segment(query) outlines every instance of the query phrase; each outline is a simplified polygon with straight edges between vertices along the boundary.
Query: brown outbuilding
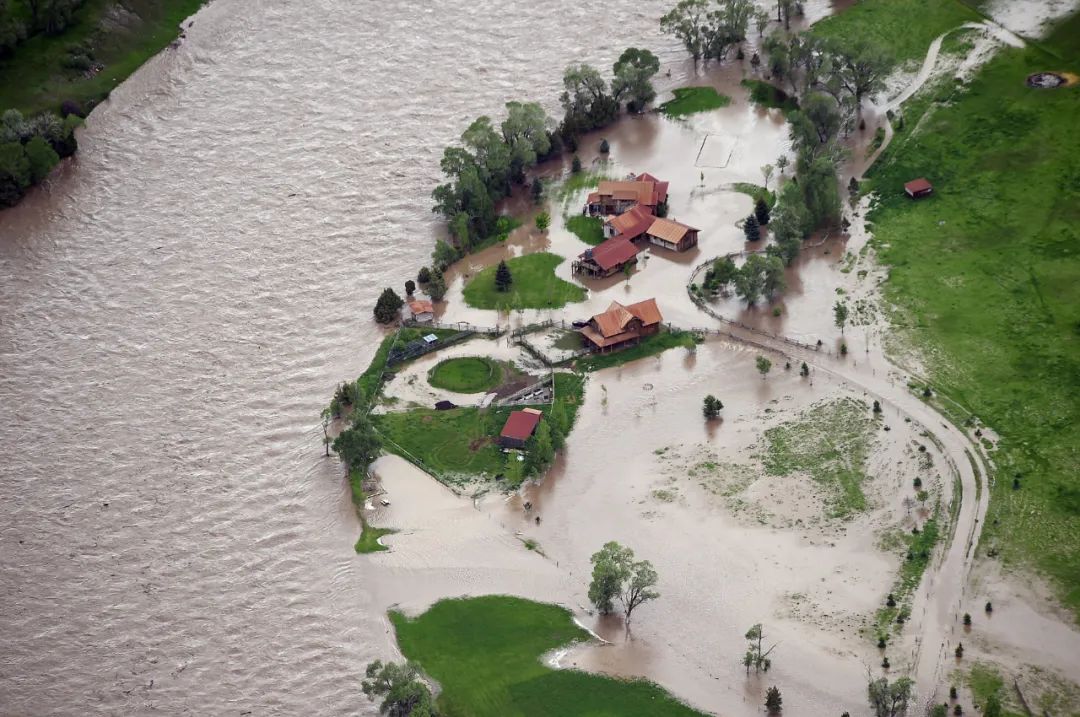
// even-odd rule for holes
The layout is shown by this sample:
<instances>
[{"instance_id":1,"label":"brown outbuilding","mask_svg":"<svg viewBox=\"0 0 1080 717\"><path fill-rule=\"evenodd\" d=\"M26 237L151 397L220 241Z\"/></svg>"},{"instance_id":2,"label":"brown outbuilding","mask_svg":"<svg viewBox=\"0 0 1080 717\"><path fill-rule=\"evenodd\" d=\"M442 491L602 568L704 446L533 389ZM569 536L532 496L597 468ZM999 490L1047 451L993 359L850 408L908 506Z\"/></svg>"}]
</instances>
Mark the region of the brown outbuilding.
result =
<instances>
[{"instance_id":1,"label":"brown outbuilding","mask_svg":"<svg viewBox=\"0 0 1080 717\"><path fill-rule=\"evenodd\" d=\"M542 417L542 412L536 409L528 408L511 412L500 434L499 445L505 448L523 448L536 429Z\"/></svg>"},{"instance_id":2,"label":"brown outbuilding","mask_svg":"<svg viewBox=\"0 0 1080 717\"><path fill-rule=\"evenodd\" d=\"M933 188L931 183L925 178L920 178L907 182L904 186L905 193L913 199L924 197L933 193Z\"/></svg>"}]
</instances>

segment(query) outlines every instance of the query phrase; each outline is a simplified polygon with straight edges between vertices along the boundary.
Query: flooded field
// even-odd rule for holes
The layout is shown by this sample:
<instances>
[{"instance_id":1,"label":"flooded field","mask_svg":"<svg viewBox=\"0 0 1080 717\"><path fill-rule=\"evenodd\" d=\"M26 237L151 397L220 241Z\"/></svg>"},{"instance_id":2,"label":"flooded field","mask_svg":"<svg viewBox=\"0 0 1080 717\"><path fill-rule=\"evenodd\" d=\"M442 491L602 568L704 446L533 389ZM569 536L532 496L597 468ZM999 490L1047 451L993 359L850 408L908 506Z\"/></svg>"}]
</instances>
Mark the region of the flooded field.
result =
<instances>
[{"instance_id":1,"label":"flooded field","mask_svg":"<svg viewBox=\"0 0 1080 717\"><path fill-rule=\"evenodd\" d=\"M556 272L571 281L569 261L586 247L564 225L585 194L552 205L553 227L543 236L528 221L506 242L456 265L439 320L515 326L548 317L586 318L609 304L656 297L666 320L680 326L719 328L685 291L700 262L746 248L738 222L753 204L733 183L764 183L759 167L790 151L782 116L750 105L736 64L699 73L655 24L665 5L617 3L609 11L627 20L605 26L584 6L437 2L405 17L389 6L349 7L324 2L247 5L220 0L199 13L185 43L150 62L88 119L79 156L0 220L0 392L9 418L0 425L2 510L0 711L13 714L298 713L317 703L322 714L375 713L358 688L367 661L398 657L386 608L418 612L441 597L502 592L565 604L611 645L575 648L560 664L653 679L699 708L726 715L757 715L766 681L742 672L743 632L757 621L779 645L769 679L808 715L862 709L867 671L881 656L863 631L889 590L902 558L888 538L925 522L924 507L910 504L922 443L940 471L925 477L943 508L965 493L950 524L956 533L913 598L913 623L888 653L918 676L924 697L944 678L939 646L959 636L956 614L988 600L1016 608L983 633L987 652L1006 644L1013 663L1054 666L1076 681L1080 636L1007 574L979 573L969 592L970 544L986 504L973 498L979 457L967 458L971 437L945 424L884 358L885 322L872 302L878 274L858 227L807 249L790 272L780 314L721 298L711 308L750 327L824 346L816 353L746 331L592 375L569 446L544 481L513 494L456 495L397 456L380 458L374 469L391 504L370 509L370 522L400 531L383 539L391 551L360 557L351 550L359 528L337 460L323 458L318 416L336 382L362 372L381 337L369 314L378 292L414 276L443 230L428 210L441 150L481 111L496 115L508 99L538 99L553 113L563 65L580 59L607 67L627 44L651 47L662 59L661 88L709 83L734 100L727 108L675 122L655 115L631 118L582 141L582 161L598 170L601 137L612 145L603 169L614 176L646 171L671 182L671 217L702 229L701 243L684 255L651 249L632 279L586 280L587 300L557 312L523 311L505 315L466 307L461 294L466 279L502 258L545 249L568 259ZM864 507L848 519L828 518L828 493L806 477L765 472L767 433L834 402L853 402L871 428ZM641 609L632 634L587 612L588 556L607 540L621 540L658 566L662 599ZM474 340L417 361L399 376L392 393L402 404L471 399L427 387L426 371L447 356L483 355L529 363L506 343ZM840 359L830 308L839 294L867 302L864 319L845 330L852 353ZM699 166L698 154L710 136L731 149L723 166ZM723 420L704 423L700 403L707 392L724 400ZM832 11L828 2L809 2L807 23ZM753 368L762 352L775 363L766 381ZM539 169L554 180L568 169L556 161ZM521 199L505 207L528 220L530 209ZM475 33L476 26L498 26L499 36ZM875 397L885 405L879 420L870 414Z\"/></svg>"}]
</instances>

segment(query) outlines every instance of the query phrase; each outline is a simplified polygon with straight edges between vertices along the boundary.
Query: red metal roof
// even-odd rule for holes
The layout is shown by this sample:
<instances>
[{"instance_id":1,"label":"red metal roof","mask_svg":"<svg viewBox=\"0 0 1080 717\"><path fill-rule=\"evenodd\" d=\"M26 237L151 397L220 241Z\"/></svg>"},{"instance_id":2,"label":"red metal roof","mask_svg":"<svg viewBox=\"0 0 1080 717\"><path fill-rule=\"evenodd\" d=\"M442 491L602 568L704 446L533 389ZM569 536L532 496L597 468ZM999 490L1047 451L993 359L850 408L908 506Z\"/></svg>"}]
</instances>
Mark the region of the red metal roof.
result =
<instances>
[{"instance_id":1,"label":"red metal roof","mask_svg":"<svg viewBox=\"0 0 1080 717\"><path fill-rule=\"evenodd\" d=\"M532 435L541 418L542 413L536 413L522 410L511 412L500 434L501 438L509 438L524 441L529 439Z\"/></svg>"},{"instance_id":2,"label":"red metal roof","mask_svg":"<svg viewBox=\"0 0 1080 717\"><path fill-rule=\"evenodd\" d=\"M597 264L604 272L634 258L639 250L631 241L624 236L619 236L606 240L594 248L583 253L579 258L588 259L591 251L591 260Z\"/></svg>"},{"instance_id":3,"label":"red metal roof","mask_svg":"<svg viewBox=\"0 0 1080 717\"><path fill-rule=\"evenodd\" d=\"M919 178L908 182L904 186L905 190L913 194L928 191L932 191L932 186L930 182L924 178Z\"/></svg>"}]
</instances>

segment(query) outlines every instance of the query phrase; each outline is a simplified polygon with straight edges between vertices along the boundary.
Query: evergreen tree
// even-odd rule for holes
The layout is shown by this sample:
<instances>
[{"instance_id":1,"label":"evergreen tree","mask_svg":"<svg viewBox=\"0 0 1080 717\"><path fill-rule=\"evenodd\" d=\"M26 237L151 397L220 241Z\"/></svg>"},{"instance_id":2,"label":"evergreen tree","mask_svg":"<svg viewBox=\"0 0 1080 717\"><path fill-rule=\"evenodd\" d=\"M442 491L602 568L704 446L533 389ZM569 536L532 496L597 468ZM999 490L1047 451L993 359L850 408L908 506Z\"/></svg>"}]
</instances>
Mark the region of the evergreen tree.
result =
<instances>
[{"instance_id":1,"label":"evergreen tree","mask_svg":"<svg viewBox=\"0 0 1080 717\"><path fill-rule=\"evenodd\" d=\"M776 686L771 686L767 691L765 705L769 714L777 714L781 712L782 708L782 698L780 692Z\"/></svg>"},{"instance_id":2,"label":"evergreen tree","mask_svg":"<svg viewBox=\"0 0 1080 717\"><path fill-rule=\"evenodd\" d=\"M410 279L405 281L405 290L406 294L411 296L416 290L416 283Z\"/></svg>"},{"instance_id":3,"label":"evergreen tree","mask_svg":"<svg viewBox=\"0 0 1080 717\"><path fill-rule=\"evenodd\" d=\"M745 219L743 227L747 242L757 242L760 238L760 227L755 214L751 214Z\"/></svg>"},{"instance_id":4,"label":"evergreen tree","mask_svg":"<svg viewBox=\"0 0 1080 717\"><path fill-rule=\"evenodd\" d=\"M509 290L513 282L513 278L510 270L505 261L500 261L497 267L495 275L495 285L497 290L501 292L505 292Z\"/></svg>"},{"instance_id":5,"label":"evergreen tree","mask_svg":"<svg viewBox=\"0 0 1080 717\"><path fill-rule=\"evenodd\" d=\"M543 185L540 179L538 177L533 180L530 190L530 193L534 203L539 203L542 197L543 191Z\"/></svg>"},{"instance_id":6,"label":"evergreen tree","mask_svg":"<svg viewBox=\"0 0 1080 717\"><path fill-rule=\"evenodd\" d=\"M763 198L759 198L755 205L754 213L759 225L765 225L769 224L770 218L770 210L767 202Z\"/></svg>"},{"instance_id":7,"label":"evergreen tree","mask_svg":"<svg viewBox=\"0 0 1080 717\"><path fill-rule=\"evenodd\" d=\"M572 173L576 174L582 172L582 165L580 160L578 156L574 155L572 162Z\"/></svg>"},{"instance_id":8,"label":"evergreen tree","mask_svg":"<svg viewBox=\"0 0 1080 717\"><path fill-rule=\"evenodd\" d=\"M380 323L389 323L398 318L400 314L400 310L404 304L403 300L393 289L388 287L381 294L374 308L374 315L376 320Z\"/></svg>"},{"instance_id":9,"label":"evergreen tree","mask_svg":"<svg viewBox=\"0 0 1080 717\"><path fill-rule=\"evenodd\" d=\"M417 277L417 282L420 284L427 284L431 279L431 273L430 269L426 265L419 270Z\"/></svg>"}]
</instances>

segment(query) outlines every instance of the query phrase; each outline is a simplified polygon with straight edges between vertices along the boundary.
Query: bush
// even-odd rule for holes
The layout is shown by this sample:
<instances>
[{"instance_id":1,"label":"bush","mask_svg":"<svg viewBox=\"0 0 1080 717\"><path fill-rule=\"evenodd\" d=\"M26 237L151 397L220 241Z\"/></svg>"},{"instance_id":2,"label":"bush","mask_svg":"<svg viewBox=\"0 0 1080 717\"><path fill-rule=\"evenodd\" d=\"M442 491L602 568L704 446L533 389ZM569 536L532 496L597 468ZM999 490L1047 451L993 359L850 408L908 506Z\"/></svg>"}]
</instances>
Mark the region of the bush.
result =
<instances>
[{"instance_id":1,"label":"bush","mask_svg":"<svg viewBox=\"0 0 1080 717\"><path fill-rule=\"evenodd\" d=\"M443 274L441 270L436 270L430 274L430 280L427 286L427 292L433 301L441 301L446 294L447 288Z\"/></svg>"},{"instance_id":2,"label":"bush","mask_svg":"<svg viewBox=\"0 0 1080 717\"><path fill-rule=\"evenodd\" d=\"M65 57L61 64L64 68L80 71L88 71L92 66L92 61L86 54L72 54Z\"/></svg>"},{"instance_id":3,"label":"bush","mask_svg":"<svg viewBox=\"0 0 1080 717\"><path fill-rule=\"evenodd\" d=\"M25 153L29 163L31 180L35 185L43 180L59 162L60 158L47 141L40 136L36 136L25 145Z\"/></svg>"},{"instance_id":4,"label":"bush","mask_svg":"<svg viewBox=\"0 0 1080 717\"><path fill-rule=\"evenodd\" d=\"M63 101L61 105L61 116L65 118L71 115L81 118L85 117L85 112L81 105L75 100L68 99Z\"/></svg>"},{"instance_id":5,"label":"bush","mask_svg":"<svg viewBox=\"0 0 1080 717\"><path fill-rule=\"evenodd\" d=\"M705 397L703 403L703 415L706 420L715 419L719 414L719 412L724 408L722 402L714 396L710 394Z\"/></svg>"},{"instance_id":6,"label":"bush","mask_svg":"<svg viewBox=\"0 0 1080 717\"><path fill-rule=\"evenodd\" d=\"M410 279L405 281L405 291L407 295L411 295L415 292L416 288L416 283Z\"/></svg>"},{"instance_id":7,"label":"bush","mask_svg":"<svg viewBox=\"0 0 1080 717\"><path fill-rule=\"evenodd\" d=\"M431 273L430 269L426 265L419 270L417 277L417 282L420 284L427 284L431 279Z\"/></svg>"},{"instance_id":8,"label":"bush","mask_svg":"<svg viewBox=\"0 0 1080 717\"><path fill-rule=\"evenodd\" d=\"M386 287L380 296L374 308L374 316L377 322L382 323L389 323L399 318L401 309L405 303L396 293L392 288Z\"/></svg>"}]
</instances>

